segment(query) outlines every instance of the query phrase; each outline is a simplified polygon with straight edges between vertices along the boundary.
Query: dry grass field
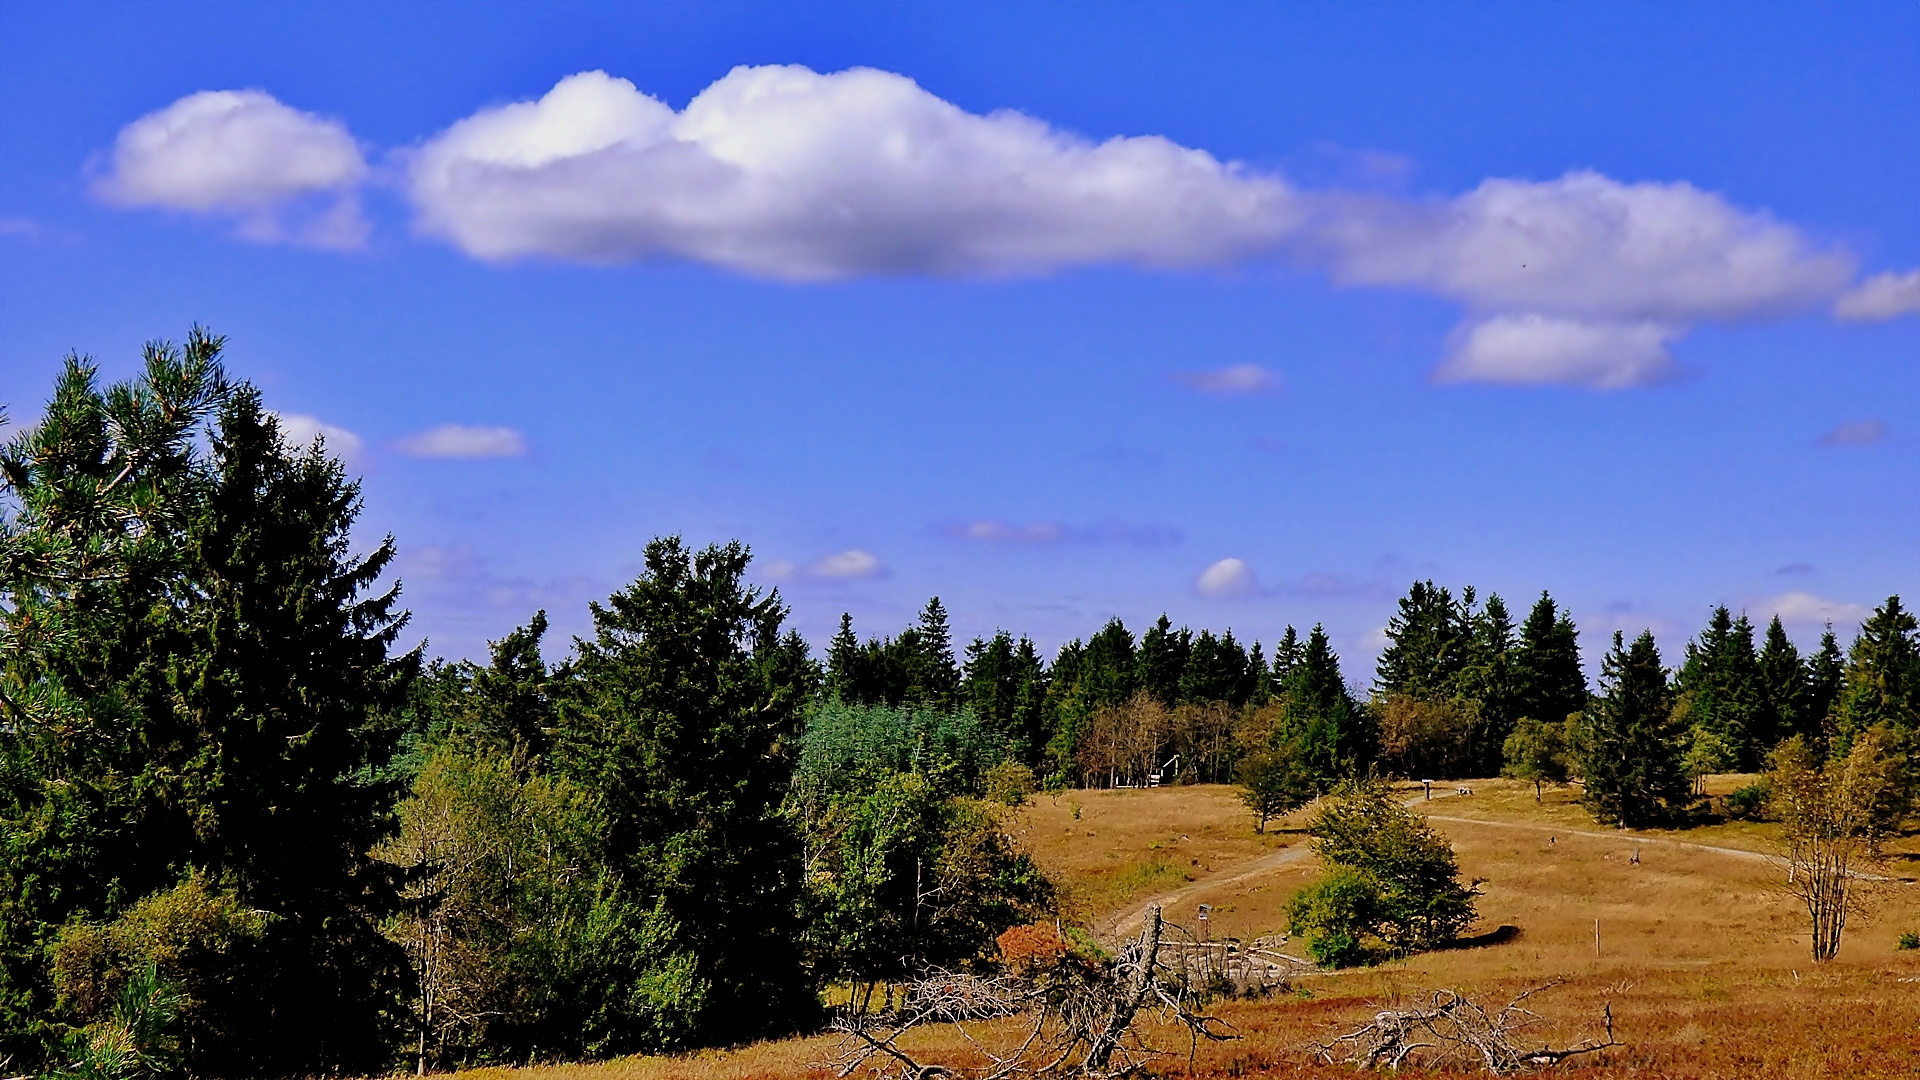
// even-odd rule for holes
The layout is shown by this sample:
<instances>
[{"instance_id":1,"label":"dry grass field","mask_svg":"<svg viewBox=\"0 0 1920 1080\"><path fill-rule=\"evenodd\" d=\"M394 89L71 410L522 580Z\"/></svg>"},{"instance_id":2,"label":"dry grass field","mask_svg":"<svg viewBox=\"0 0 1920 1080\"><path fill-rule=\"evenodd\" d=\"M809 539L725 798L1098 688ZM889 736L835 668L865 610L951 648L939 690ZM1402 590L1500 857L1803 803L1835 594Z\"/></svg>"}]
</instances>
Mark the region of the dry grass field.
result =
<instances>
[{"instance_id":1,"label":"dry grass field","mask_svg":"<svg viewBox=\"0 0 1920 1080\"><path fill-rule=\"evenodd\" d=\"M1626 833L1597 828L1577 804L1577 791L1550 789L1538 805L1529 785L1492 780L1471 782L1473 792L1417 805L1452 840L1464 874L1482 880L1480 942L1367 969L1301 978L1291 992L1218 1005L1242 1038L1200 1048L1189 1064L1184 1041L1159 1070L1167 1076L1351 1075L1351 1071L1312 1064L1311 1045L1365 1018L1381 1002L1446 986L1495 1000L1554 976L1567 981L1539 1002L1551 1024L1538 1034L1561 1045L1595 1032L1603 1002L1612 1001L1618 1036L1628 1045L1562 1068L1583 1077L1832 1077L1920 1075L1920 953L1895 950L1899 933L1920 927L1920 885L1900 880L1875 887L1871 910L1850 922L1840 960L1817 969L1809 963L1804 910L1778 888L1769 826L1731 821L1682 831ZM1151 899L1164 904L1169 918L1191 925L1197 904L1214 905L1213 935L1246 937L1283 930L1286 899L1318 871L1296 819L1257 836L1229 787L1192 787L1041 795L1017 819L1021 837L1043 866L1066 885L1072 908L1095 925L1113 928ZM632 1058L605 1064L516 1071L511 1080L626 1080L820 1077L831 1040L815 1037L679 1058ZM1895 876L1906 874L1917 845L1911 838L1896 847ZM1722 777L1709 790L1729 791L1744 778Z\"/></svg>"}]
</instances>

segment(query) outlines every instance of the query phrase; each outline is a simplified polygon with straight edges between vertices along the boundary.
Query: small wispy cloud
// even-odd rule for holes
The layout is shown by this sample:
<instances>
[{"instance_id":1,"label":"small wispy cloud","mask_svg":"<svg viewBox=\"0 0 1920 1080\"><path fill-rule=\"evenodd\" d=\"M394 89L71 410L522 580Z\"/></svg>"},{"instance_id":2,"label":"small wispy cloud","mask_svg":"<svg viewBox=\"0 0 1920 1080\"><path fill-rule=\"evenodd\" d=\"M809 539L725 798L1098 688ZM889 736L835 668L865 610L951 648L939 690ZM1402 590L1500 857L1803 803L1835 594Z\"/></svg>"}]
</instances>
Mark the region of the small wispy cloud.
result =
<instances>
[{"instance_id":1,"label":"small wispy cloud","mask_svg":"<svg viewBox=\"0 0 1920 1080\"><path fill-rule=\"evenodd\" d=\"M1778 576L1807 576L1813 574L1816 569L1814 565L1806 562L1794 562L1782 566L1773 571Z\"/></svg>"},{"instance_id":2,"label":"small wispy cloud","mask_svg":"<svg viewBox=\"0 0 1920 1080\"><path fill-rule=\"evenodd\" d=\"M1256 364L1240 364L1219 369L1179 372L1172 376L1174 381L1195 391L1222 396L1278 393L1284 388L1284 381L1276 374Z\"/></svg>"},{"instance_id":3,"label":"small wispy cloud","mask_svg":"<svg viewBox=\"0 0 1920 1080\"><path fill-rule=\"evenodd\" d=\"M401 453L411 457L449 459L475 459L521 457L528 453L528 444L523 434L511 427L444 424L398 440L394 447Z\"/></svg>"},{"instance_id":4,"label":"small wispy cloud","mask_svg":"<svg viewBox=\"0 0 1920 1080\"><path fill-rule=\"evenodd\" d=\"M1236 599L1255 595L1262 590L1256 574L1245 560L1235 557L1227 557L1216 561L1203 569L1193 583L1194 591L1202 596L1214 599Z\"/></svg>"},{"instance_id":5,"label":"small wispy cloud","mask_svg":"<svg viewBox=\"0 0 1920 1080\"><path fill-rule=\"evenodd\" d=\"M282 440L292 447L302 450L319 438L327 450L345 462L354 463L362 459L365 449L364 440L354 432L308 415L275 412Z\"/></svg>"},{"instance_id":6,"label":"small wispy cloud","mask_svg":"<svg viewBox=\"0 0 1920 1080\"><path fill-rule=\"evenodd\" d=\"M1760 603L1760 610L1770 615L1778 615L1785 623L1817 623L1856 624L1868 616L1868 609L1857 604L1827 599L1802 591L1791 591Z\"/></svg>"},{"instance_id":7,"label":"small wispy cloud","mask_svg":"<svg viewBox=\"0 0 1920 1080\"><path fill-rule=\"evenodd\" d=\"M1834 309L1837 318L1852 321L1880 321L1920 312L1920 268L1903 273L1887 272L1869 278L1837 299Z\"/></svg>"},{"instance_id":8,"label":"small wispy cloud","mask_svg":"<svg viewBox=\"0 0 1920 1080\"><path fill-rule=\"evenodd\" d=\"M778 582L793 582L810 580L838 581L884 578L890 571L878 557L864 549L851 548L833 553L804 564L786 560L772 560L761 565L761 572L766 578Z\"/></svg>"},{"instance_id":9,"label":"small wispy cloud","mask_svg":"<svg viewBox=\"0 0 1920 1080\"><path fill-rule=\"evenodd\" d=\"M1071 525L1052 522L1012 523L997 519L977 519L972 521L942 526L941 531L950 537L976 543L1008 545L1103 544L1128 544L1148 547L1173 545L1181 542L1182 534L1175 528L1153 525L1132 525L1114 520L1090 525Z\"/></svg>"},{"instance_id":10,"label":"small wispy cloud","mask_svg":"<svg viewBox=\"0 0 1920 1080\"><path fill-rule=\"evenodd\" d=\"M1823 434L1817 442L1823 447L1869 445L1882 441L1886 434L1886 426L1883 421L1876 418L1843 423Z\"/></svg>"}]
</instances>

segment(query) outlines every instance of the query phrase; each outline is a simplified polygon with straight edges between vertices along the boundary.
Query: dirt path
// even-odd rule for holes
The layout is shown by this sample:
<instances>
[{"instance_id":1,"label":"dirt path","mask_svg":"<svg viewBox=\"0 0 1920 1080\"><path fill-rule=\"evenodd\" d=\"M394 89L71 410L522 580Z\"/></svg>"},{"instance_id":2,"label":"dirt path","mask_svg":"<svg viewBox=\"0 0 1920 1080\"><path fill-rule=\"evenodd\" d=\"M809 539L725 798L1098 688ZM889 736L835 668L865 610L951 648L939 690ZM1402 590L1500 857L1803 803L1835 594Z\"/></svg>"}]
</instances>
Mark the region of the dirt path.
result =
<instances>
[{"instance_id":1,"label":"dirt path","mask_svg":"<svg viewBox=\"0 0 1920 1080\"><path fill-rule=\"evenodd\" d=\"M1188 883L1180 888L1151 897L1113 925L1112 934L1124 937L1138 931L1143 924L1147 911L1156 906L1164 909L1200 893L1236 885L1305 859L1311 854L1311 845L1303 843L1260 857L1224 873ZM1715 846L1621 830L1606 832L1570 830L1555 826L1428 814L1427 819L1432 822L1534 832L1543 834L1613 842L1627 842L1633 845L1661 845L1765 862L1772 860L1772 856L1751 850ZM1454 792L1435 795L1433 800L1418 796L1403 803L1409 810L1429 801L1458 797Z\"/></svg>"}]
</instances>

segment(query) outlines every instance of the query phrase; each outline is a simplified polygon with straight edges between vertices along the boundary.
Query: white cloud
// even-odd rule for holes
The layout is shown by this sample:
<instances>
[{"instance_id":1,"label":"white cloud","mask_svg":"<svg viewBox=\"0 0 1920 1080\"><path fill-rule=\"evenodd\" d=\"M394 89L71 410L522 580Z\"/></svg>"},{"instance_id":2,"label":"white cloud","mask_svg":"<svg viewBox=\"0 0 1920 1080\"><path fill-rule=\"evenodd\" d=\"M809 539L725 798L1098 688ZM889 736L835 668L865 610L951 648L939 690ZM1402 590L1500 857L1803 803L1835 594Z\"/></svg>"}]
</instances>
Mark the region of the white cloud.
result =
<instances>
[{"instance_id":1,"label":"white cloud","mask_svg":"<svg viewBox=\"0 0 1920 1080\"><path fill-rule=\"evenodd\" d=\"M1886 427L1883 421L1878 419L1868 419L1860 421L1842 423L1821 436L1819 444L1826 447L1849 445L1867 445L1879 442L1885 437Z\"/></svg>"},{"instance_id":2,"label":"white cloud","mask_svg":"<svg viewBox=\"0 0 1920 1080\"><path fill-rule=\"evenodd\" d=\"M1673 327L1651 322L1593 322L1528 313L1496 316L1469 324L1456 331L1449 353L1434 375L1442 381L1511 384L1566 384L1608 390L1649 385L1670 379L1676 371L1666 344L1679 333Z\"/></svg>"},{"instance_id":3,"label":"white cloud","mask_svg":"<svg viewBox=\"0 0 1920 1080\"><path fill-rule=\"evenodd\" d=\"M1868 609L1859 605L1826 599L1801 591L1792 591L1763 602L1760 607L1763 612L1780 617L1783 622L1852 624L1860 622L1868 615Z\"/></svg>"},{"instance_id":4,"label":"white cloud","mask_svg":"<svg viewBox=\"0 0 1920 1080\"><path fill-rule=\"evenodd\" d=\"M508 427L444 424L399 440L395 447L402 453L412 457L468 459L514 457L523 456L528 452L527 441L519 431Z\"/></svg>"},{"instance_id":5,"label":"white cloud","mask_svg":"<svg viewBox=\"0 0 1920 1080\"><path fill-rule=\"evenodd\" d=\"M1835 303L1835 315L1842 319L1858 321L1879 321L1920 312L1920 268L1902 273L1886 272L1867 279L1855 288L1841 295Z\"/></svg>"},{"instance_id":6,"label":"white cloud","mask_svg":"<svg viewBox=\"0 0 1920 1080\"><path fill-rule=\"evenodd\" d=\"M366 177L367 167L355 140L341 123L288 107L263 91L245 90L196 92L129 124L118 133L105 173L93 187L98 196L119 206L167 208L237 218L242 236L259 241L295 240L321 247L356 247L367 232L352 192ZM286 205L318 196L332 196L290 233L282 218Z\"/></svg>"},{"instance_id":7,"label":"white cloud","mask_svg":"<svg viewBox=\"0 0 1920 1080\"><path fill-rule=\"evenodd\" d=\"M1179 531L1170 527L1153 525L1134 525L1110 520L1091 525L1069 525L1052 522L1017 524L994 519L978 519L970 522L942 527L943 531L954 538L988 544L1033 545L1070 544L1132 544L1142 546L1163 546L1177 543L1182 539Z\"/></svg>"},{"instance_id":8,"label":"white cloud","mask_svg":"<svg viewBox=\"0 0 1920 1080\"><path fill-rule=\"evenodd\" d=\"M365 448L364 441L355 433L308 415L281 413L272 413L277 419L282 439L294 449L304 449L317 438L323 440L326 450L346 463L352 463L360 460Z\"/></svg>"},{"instance_id":9,"label":"white cloud","mask_svg":"<svg viewBox=\"0 0 1920 1080\"><path fill-rule=\"evenodd\" d=\"M1327 253L1338 280L1352 284L1416 287L1455 299L1476 311L1537 313L1589 320L1683 323L1707 319L1736 320L1784 313L1819 302L1846 287L1855 263L1846 252L1816 246L1798 230L1762 212L1748 211L1686 183L1624 183L1590 171L1576 171L1547 182L1491 178L1457 199L1429 202L1334 196L1318 221L1314 243Z\"/></svg>"},{"instance_id":10,"label":"white cloud","mask_svg":"<svg viewBox=\"0 0 1920 1080\"><path fill-rule=\"evenodd\" d=\"M486 260L540 257L597 262L675 256L777 279L827 279L876 274L993 275L1116 262L1152 266L1217 265L1270 250L1296 217L1292 192L1279 177L1258 175L1158 137L1115 138L1098 144L1015 112L967 113L900 75L862 68L822 75L800 66L737 67L678 112L625 81L597 71L568 76L540 99L484 110L450 127L410 156L410 189L420 228Z\"/></svg>"},{"instance_id":11,"label":"white cloud","mask_svg":"<svg viewBox=\"0 0 1920 1080\"><path fill-rule=\"evenodd\" d=\"M877 556L858 548L853 548L830 554L803 565L784 560L772 560L761 565L762 574L774 581L831 580L850 580L880 578L887 575L888 569Z\"/></svg>"},{"instance_id":12,"label":"white cloud","mask_svg":"<svg viewBox=\"0 0 1920 1080\"><path fill-rule=\"evenodd\" d=\"M1240 364L1214 370L1181 372L1173 376L1176 381L1192 389L1206 393L1226 395L1255 394L1277 392L1283 388L1283 382L1278 375L1258 365Z\"/></svg>"},{"instance_id":13,"label":"white cloud","mask_svg":"<svg viewBox=\"0 0 1920 1080\"><path fill-rule=\"evenodd\" d=\"M1259 583L1251 567L1242 559L1230 557L1218 560L1204 569L1197 578L1194 584L1195 591L1204 596L1217 599L1237 598L1253 594L1259 590Z\"/></svg>"}]
</instances>

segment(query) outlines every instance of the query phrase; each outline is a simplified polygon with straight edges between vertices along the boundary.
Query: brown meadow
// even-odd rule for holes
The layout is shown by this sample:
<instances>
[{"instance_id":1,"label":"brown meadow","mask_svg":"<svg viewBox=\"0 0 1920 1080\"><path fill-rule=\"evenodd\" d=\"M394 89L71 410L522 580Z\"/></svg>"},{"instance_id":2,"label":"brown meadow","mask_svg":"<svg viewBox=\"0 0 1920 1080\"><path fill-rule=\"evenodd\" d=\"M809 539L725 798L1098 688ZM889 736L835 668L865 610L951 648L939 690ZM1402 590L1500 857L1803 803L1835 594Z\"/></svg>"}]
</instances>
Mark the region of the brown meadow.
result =
<instances>
[{"instance_id":1,"label":"brown meadow","mask_svg":"<svg viewBox=\"0 0 1920 1080\"><path fill-rule=\"evenodd\" d=\"M1893 881L1872 887L1868 908L1850 923L1839 960L1816 968L1810 961L1805 911L1780 888L1768 824L1729 821L1685 830L1621 832L1596 826L1577 803L1577 789L1549 789L1537 805L1531 785L1502 779L1466 782L1473 792L1417 804L1452 842L1464 875L1483 880L1475 935L1458 947L1365 969L1299 978L1290 991L1217 1005L1240 1038L1193 1049L1170 1031L1159 1042L1174 1051L1158 1069L1167 1076L1351 1076L1351 1069L1315 1063L1314 1045L1364 1020L1378 1004L1444 987L1497 1001L1552 977L1566 980L1538 1001L1540 1039L1562 1046L1597 1032L1603 1004L1611 1001L1618 1037L1628 1045L1562 1067L1586 1077L1920 1076L1920 953L1895 950L1899 933L1920 926L1920 886L1903 879L1920 845L1906 837L1892 849ZM1078 791L1036 797L1012 822L1021 841L1064 888L1072 914L1109 933L1148 902L1162 903L1170 919L1194 927L1198 904L1212 905L1211 935L1243 938L1284 931L1287 899L1319 872L1297 814L1258 836L1231 787L1197 786L1143 790ZM816 1036L677 1057L636 1057L600 1064L501 1070L487 1080L729 1080L822 1077L832 1039ZM961 1041L930 1033L921 1048L958 1064L968 1056ZM1709 790L1722 794L1750 778L1718 777Z\"/></svg>"}]
</instances>

